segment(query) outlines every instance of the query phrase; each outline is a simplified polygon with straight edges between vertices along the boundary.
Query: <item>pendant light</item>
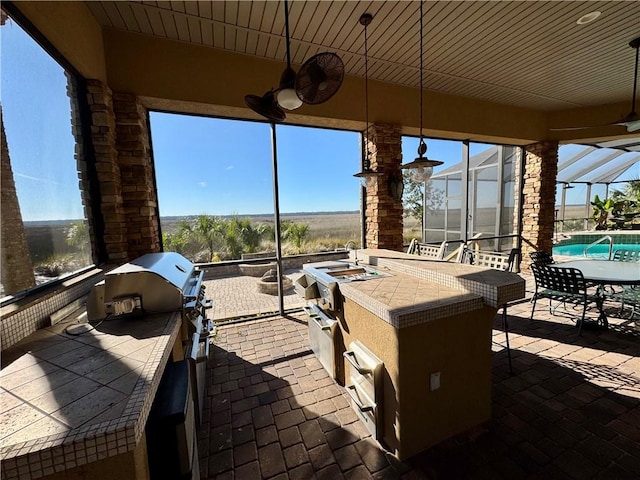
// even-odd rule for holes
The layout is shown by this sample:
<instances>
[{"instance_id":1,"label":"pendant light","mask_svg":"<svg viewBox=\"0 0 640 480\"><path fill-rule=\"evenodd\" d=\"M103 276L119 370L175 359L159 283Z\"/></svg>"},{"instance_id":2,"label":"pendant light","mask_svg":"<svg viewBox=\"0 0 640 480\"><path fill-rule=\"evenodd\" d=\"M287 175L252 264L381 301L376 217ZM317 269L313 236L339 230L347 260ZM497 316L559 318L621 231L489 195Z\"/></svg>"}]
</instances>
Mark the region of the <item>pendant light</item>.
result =
<instances>
[{"instance_id":1,"label":"pendant light","mask_svg":"<svg viewBox=\"0 0 640 480\"><path fill-rule=\"evenodd\" d=\"M427 151L427 146L424 140L423 131L423 0L420 0L420 140L418 148L418 157L412 162L402 165L401 169L412 169L411 177L414 182L423 183L429 180L433 172L433 167L441 165L445 162L434 160L429 160L425 155Z\"/></svg>"},{"instance_id":2,"label":"pendant light","mask_svg":"<svg viewBox=\"0 0 640 480\"><path fill-rule=\"evenodd\" d=\"M376 177L383 175L371 169L370 152L368 146L369 143L367 138L369 126L368 123L368 57L367 34L367 28L373 20L373 16L368 13L363 13L359 19L359 23L364 26L365 74L365 124L366 122L365 133L363 139L365 143L364 148L364 158L362 164L362 171L353 176L361 179L362 186L366 188L373 186L376 182Z\"/></svg>"},{"instance_id":3,"label":"pendant light","mask_svg":"<svg viewBox=\"0 0 640 480\"><path fill-rule=\"evenodd\" d=\"M286 43L287 65L281 76L278 90L276 96L277 102L279 106L287 110L294 110L300 107L303 103L301 99L299 98L295 88L296 76L296 72L291 68L290 47L289 17L287 0L284 0L285 21Z\"/></svg>"}]
</instances>

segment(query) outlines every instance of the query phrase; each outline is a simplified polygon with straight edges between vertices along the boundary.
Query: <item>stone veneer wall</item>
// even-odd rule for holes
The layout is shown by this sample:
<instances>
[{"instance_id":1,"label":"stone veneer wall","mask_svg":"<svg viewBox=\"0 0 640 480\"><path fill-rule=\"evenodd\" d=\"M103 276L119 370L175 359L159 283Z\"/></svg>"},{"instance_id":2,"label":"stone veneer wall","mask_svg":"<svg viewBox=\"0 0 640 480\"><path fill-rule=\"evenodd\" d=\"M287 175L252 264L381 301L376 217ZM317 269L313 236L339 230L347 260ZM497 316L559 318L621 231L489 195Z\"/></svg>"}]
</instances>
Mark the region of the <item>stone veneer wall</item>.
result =
<instances>
[{"instance_id":1,"label":"stone veneer wall","mask_svg":"<svg viewBox=\"0 0 640 480\"><path fill-rule=\"evenodd\" d=\"M401 200L394 199L389 193L389 178L403 179L401 170L402 154L401 139L402 131L401 126L388 124L373 124L367 131L365 137L370 154L371 168L375 171L383 173L383 176L378 177L375 185L367 188L366 195L366 206L365 215L366 219L365 230L367 247L403 251L403 205Z\"/></svg>"},{"instance_id":2,"label":"stone veneer wall","mask_svg":"<svg viewBox=\"0 0 640 480\"><path fill-rule=\"evenodd\" d=\"M92 123L91 130L100 195L99 201L104 223L104 240L107 256L106 261L113 264L125 262L128 258L127 247L127 222L123 206L122 189L116 144L116 129L112 93L108 86L97 80L87 80L87 94ZM88 186L83 183L83 197L89 195Z\"/></svg>"},{"instance_id":3,"label":"stone veneer wall","mask_svg":"<svg viewBox=\"0 0 640 480\"><path fill-rule=\"evenodd\" d=\"M65 71L65 75L67 79L67 93L70 100L71 114L71 126L72 132L75 142L75 149L74 156L76 163L78 174L81 197L84 210L84 220L88 225L90 249L93 264L99 264L101 260L99 253L98 238L102 236L101 221L97 221L94 214L93 208L97 201L91 193L91 185L89 167L87 160L90 156L86 150L86 144L84 140L85 132L80 111L79 97L84 93L78 83L74 76Z\"/></svg>"},{"instance_id":4,"label":"stone veneer wall","mask_svg":"<svg viewBox=\"0 0 640 480\"><path fill-rule=\"evenodd\" d=\"M159 252L161 248L158 222L156 194L147 123L147 112L135 95L114 93L102 81L88 80L88 97L92 120L92 140L95 152L96 166L100 195L100 206L104 221L104 239L108 264L118 264L132 260L146 253ZM83 195L87 194L89 187L83 184Z\"/></svg>"},{"instance_id":5,"label":"stone veneer wall","mask_svg":"<svg viewBox=\"0 0 640 480\"><path fill-rule=\"evenodd\" d=\"M127 220L127 248L130 261L146 253L160 252L161 248L155 181L148 131L147 111L134 94L113 93L116 128L116 148L118 152L118 162L120 169L124 213Z\"/></svg>"},{"instance_id":6,"label":"stone veneer wall","mask_svg":"<svg viewBox=\"0 0 640 480\"><path fill-rule=\"evenodd\" d=\"M0 155L1 164L0 179L1 183L0 214L0 242L1 282L4 295L11 294L35 286L35 280L32 264L27 242L10 161L9 151L2 116L2 110L0 105L1 150Z\"/></svg>"},{"instance_id":7,"label":"stone veneer wall","mask_svg":"<svg viewBox=\"0 0 640 480\"><path fill-rule=\"evenodd\" d=\"M541 250L551 253L553 244L556 184L558 155L558 142L543 142L525 146L525 165L523 194L522 255L521 270L525 270L530 264L530 258L529 253L536 250Z\"/></svg>"}]
</instances>

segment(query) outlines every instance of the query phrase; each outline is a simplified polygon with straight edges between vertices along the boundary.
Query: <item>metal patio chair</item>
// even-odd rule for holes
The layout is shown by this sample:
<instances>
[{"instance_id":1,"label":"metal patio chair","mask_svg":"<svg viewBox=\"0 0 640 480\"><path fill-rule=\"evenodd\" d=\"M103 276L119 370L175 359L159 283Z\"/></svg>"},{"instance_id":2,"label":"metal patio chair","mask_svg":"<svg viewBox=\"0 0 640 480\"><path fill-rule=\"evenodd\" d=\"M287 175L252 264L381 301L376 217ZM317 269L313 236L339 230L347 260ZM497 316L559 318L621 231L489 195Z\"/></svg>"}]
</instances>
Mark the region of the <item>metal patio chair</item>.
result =
<instances>
[{"instance_id":1,"label":"metal patio chair","mask_svg":"<svg viewBox=\"0 0 640 480\"><path fill-rule=\"evenodd\" d=\"M554 264L555 261L552 255L544 251L534 251L529 254L531 258L533 264L543 265L547 265Z\"/></svg>"},{"instance_id":2,"label":"metal patio chair","mask_svg":"<svg viewBox=\"0 0 640 480\"><path fill-rule=\"evenodd\" d=\"M417 255L423 257L427 259L439 260L443 260L445 255L446 247L446 242L442 242L440 245L423 243L417 241L417 239L412 239L412 240L406 253Z\"/></svg>"},{"instance_id":3,"label":"metal patio chair","mask_svg":"<svg viewBox=\"0 0 640 480\"><path fill-rule=\"evenodd\" d=\"M514 273L517 268L517 263L520 253L520 249L514 248L507 254L499 252L474 251L470 249L465 249L461 258L461 263L466 263ZM508 331L507 312L507 304L502 304L502 317L509 368L510 373L513 373Z\"/></svg>"},{"instance_id":4,"label":"metal patio chair","mask_svg":"<svg viewBox=\"0 0 640 480\"><path fill-rule=\"evenodd\" d=\"M640 307L640 288L633 286L623 286L620 292L616 292L613 288L611 293L606 293L606 297L614 301L620 301L621 303L618 313L621 317L625 307L628 304L631 308L631 312L628 318L633 318L638 307ZM613 260L615 261L628 262L640 262L640 250L619 249L614 251Z\"/></svg>"},{"instance_id":5,"label":"metal patio chair","mask_svg":"<svg viewBox=\"0 0 640 480\"><path fill-rule=\"evenodd\" d=\"M551 265L543 265L533 263L531 267L533 273L535 282L535 290L532 301L531 321L533 319L536 303L538 298L548 298L550 301L550 311L552 314L555 309L551 310L551 301L554 300L565 303L571 303L575 305L583 305L581 317L578 322L578 333L580 336L584 320L588 303L595 303L602 314L603 304L603 300L600 296L587 293L587 284L580 270L572 268L562 268Z\"/></svg>"},{"instance_id":6,"label":"metal patio chair","mask_svg":"<svg viewBox=\"0 0 640 480\"><path fill-rule=\"evenodd\" d=\"M640 250L620 249L615 250L612 258L614 261L633 262L640 262Z\"/></svg>"}]
</instances>

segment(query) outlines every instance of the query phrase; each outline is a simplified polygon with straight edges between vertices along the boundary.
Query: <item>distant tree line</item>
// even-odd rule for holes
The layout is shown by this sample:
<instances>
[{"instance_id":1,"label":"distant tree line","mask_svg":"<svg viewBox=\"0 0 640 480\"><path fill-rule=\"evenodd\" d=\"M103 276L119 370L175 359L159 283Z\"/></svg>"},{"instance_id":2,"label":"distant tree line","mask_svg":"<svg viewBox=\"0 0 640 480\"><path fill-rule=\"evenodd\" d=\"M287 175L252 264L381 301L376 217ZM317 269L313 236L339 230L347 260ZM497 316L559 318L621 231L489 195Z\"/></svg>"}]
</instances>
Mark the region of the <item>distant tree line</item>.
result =
<instances>
[{"instance_id":1,"label":"distant tree line","mask_svg":"<svg viewBox=\"0 0 640 480\"><path fill-rule=\"evenodd\" d=\"M201 215L191 221L183 220L175 232L163 234L163 246L165 251L174 251L182 254L196 262L216 262L224 260L240 259L243 253L255 253L261 251L272 251L275 240L274 226L262 223L256 223L247 218L242 219L235 216L231 218L225 218L209 215ZM282 237L288 240L301 252L310 225L285 220L281 225Z\"/></svg>"}]
</instances>

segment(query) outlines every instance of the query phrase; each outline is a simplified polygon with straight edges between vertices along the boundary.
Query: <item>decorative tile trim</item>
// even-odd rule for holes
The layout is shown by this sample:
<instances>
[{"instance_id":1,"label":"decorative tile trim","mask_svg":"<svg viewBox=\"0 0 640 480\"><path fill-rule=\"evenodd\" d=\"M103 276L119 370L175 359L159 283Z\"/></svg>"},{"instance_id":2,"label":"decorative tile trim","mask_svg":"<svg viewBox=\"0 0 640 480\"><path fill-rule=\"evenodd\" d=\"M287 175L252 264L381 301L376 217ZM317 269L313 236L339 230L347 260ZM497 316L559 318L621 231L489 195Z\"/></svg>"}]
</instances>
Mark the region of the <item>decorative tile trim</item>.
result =
<instances>
[{"instance_id":1,"label":"decorative tile trim","mask_svg":"<svg viewBox=\"0 0 640 480\"><path fill-rule=\"evenodd\" d=\"M609 231L602 231L591 233L582 233L572 234L570 231L565 234L569 237L560 241L556 246L561 246L577 244L589 244L607 235L612 236L613 245L615 250L617 244L640 244L640 232L632 230L628 231L620 231L613 233Z\"/></svg>"},{"instance_id":2,"label":"decorative tile trim","mask_svg":"<svg viewBox=\"0 0 640 480\"><path fill-rule=\"evenodd\" d=\"M0 332L2 340L1 350L3 351L14 345L37 330L50 325L50 315L58 311L80 297L88 294L92 286L103 278L102 272L92 272L89 277L84 276L79 279L75 278L63 283L60 289L38 298L24 307L16 309L12 304L0 310Z\"/></svg>"},{"instance_id":3,"label":"decorative tile trim","mask_svg":"<svg viewBox=\"0 0 640 480\"><path fill-rule=\"evenodd\" d=\"M170 317L147 362L122 413L119 418L95 424L89 424L61 433L2 447L0 452L2 479L11 479L30 480L86 464L91 462L131 451L136 447L140 440L166 363L181 329L180 313L176 312Z\"/></svg>"},{"instance_id":4,"label":"decorative tile trim","mask_svg":"<svg viewBox=\"0 0 640 480\"><path fill-rule=\"evenodd\" d=\"M340 289L345 297L354 301L375 315L397 328L401 328L475 310L485 305L497 308L511 301L522 299L525 295L525 280L515 274L486 268L448 262L417 259L408 254L380 252L378 256L375 250L357 252L363 261L380 269L410 276L433 283L439 286L461 291L460 295L443 301L437 299L420 302L410 306L399 308L393 308L377 300L363 288L345 283L340 285ZM381 282L395 282L392 277L384 277L374 281Z\"/></svg>"},{"instance_id":5,"label":"decorative tile trim","mask_svg":"<svg viewBox=\"0 0 640 480\"><path fill-rule=\"evenodd\" d=\"M339 288L345 297L355 302L379 318L397 328L403 328L451 316L476 310L483 307L483 302L481 297L471 294L462 294L456 299L446 303L435 301L419 303L411 306L399 308L391 308L373 298L368 294L360 291L348 284L344 284Z\"/></svg>"}]
</instances>

